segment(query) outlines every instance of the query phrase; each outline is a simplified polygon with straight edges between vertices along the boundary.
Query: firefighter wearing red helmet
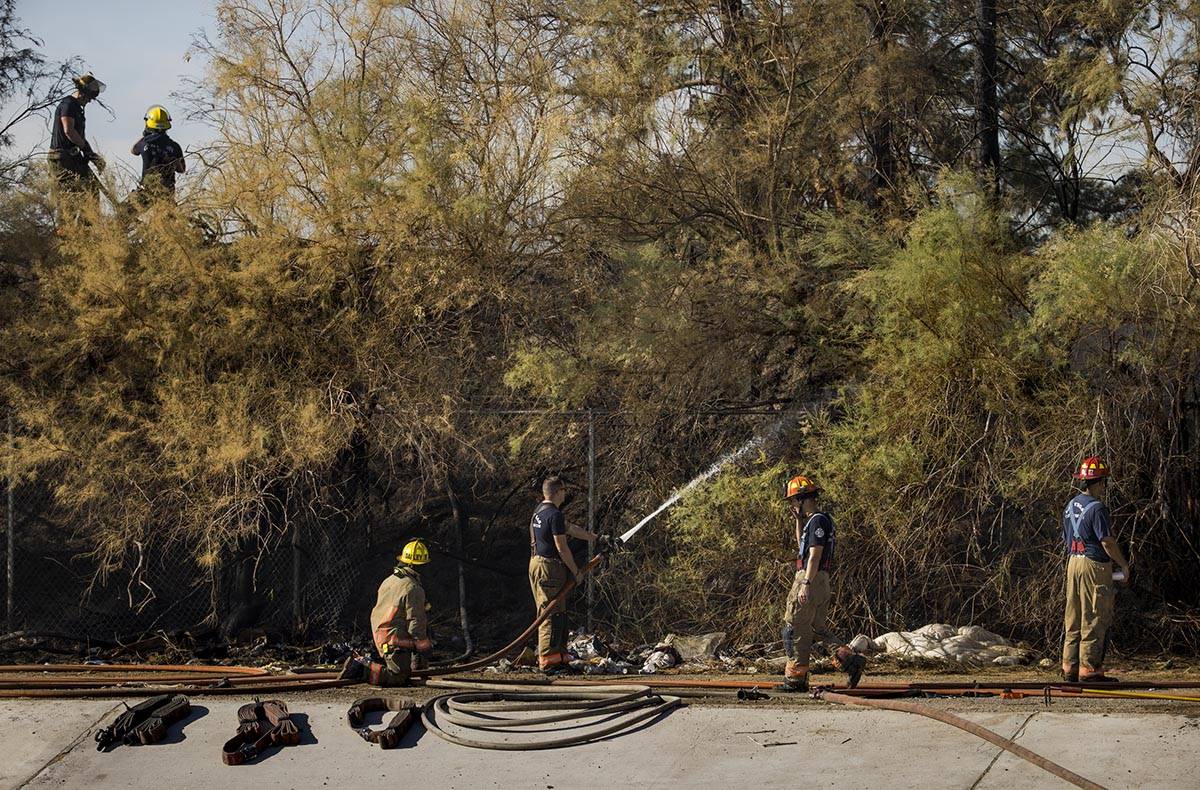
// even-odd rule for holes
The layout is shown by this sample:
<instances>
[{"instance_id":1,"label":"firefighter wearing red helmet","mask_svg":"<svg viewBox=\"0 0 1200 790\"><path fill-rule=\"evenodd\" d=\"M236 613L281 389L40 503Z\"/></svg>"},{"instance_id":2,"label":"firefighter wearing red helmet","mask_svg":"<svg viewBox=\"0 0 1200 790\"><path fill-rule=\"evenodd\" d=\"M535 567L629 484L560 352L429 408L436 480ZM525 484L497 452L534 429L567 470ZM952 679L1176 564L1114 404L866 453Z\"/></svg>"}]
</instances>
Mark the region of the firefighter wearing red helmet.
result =
<instances>
[{"instance_id":1,"label":"firefighter wearing red helmet","mask_svg":"<svg viewBox=\"0 0 1200 790\"><path fill-rule=\"evenodd\" d=\"M1062 663L1063 679L1069 682L1115 682L1106 675L1103 668L1108 629L1112 620L1115 595L1113 567L1114 561L1120 568L1128 585L1131 568L1112 534L1109 511L1104 503L1109 469L1100 458L1093 456L1084 459L1073 476L1083 490L1067 503L1063 516L1063 538L1068 557L1066 568L1064 628L1065 632Z\"/></svg>"},{"instance_id":2,"label":"firefighter wearing red helmet","mask_svg":"<svg viewBox=\"0 0 1200 790\"><path fill-rule=\"evenodd\" d=\"M799 549L794 580L787 599L784 623L781 633L787 658L784 675L784 683L776 688L785 691L804 691L808 689L809 658L814 638L818 636L829 652L835 666L848 674L850 688L857 685L865 665L865 659L845 644L831 635L827 629L827 616L831 599L830 571L833 565L835 542L835 527L831 516L818 508L818 495L822 492L814 481L802 474L789 480L784 499L788 502L794 521L796 538Z\"/></svg>"}]
</instances>

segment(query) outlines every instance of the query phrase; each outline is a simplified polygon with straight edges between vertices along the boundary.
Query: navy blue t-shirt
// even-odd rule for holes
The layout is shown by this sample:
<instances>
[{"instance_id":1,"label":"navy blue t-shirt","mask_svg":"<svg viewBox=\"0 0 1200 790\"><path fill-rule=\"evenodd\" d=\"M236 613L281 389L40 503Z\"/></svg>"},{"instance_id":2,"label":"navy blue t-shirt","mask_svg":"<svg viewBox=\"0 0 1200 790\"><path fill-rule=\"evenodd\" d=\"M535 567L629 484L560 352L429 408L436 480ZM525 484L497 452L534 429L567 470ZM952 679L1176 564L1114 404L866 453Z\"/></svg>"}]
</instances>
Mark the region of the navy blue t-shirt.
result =
<instances>
[{"instance_id":1,"label":"navy blue t-shirt","mask_svg":"<svg viewBox=\"0 0 1200 790\"><path fill-rule=\"evenodd\" d=\"M1111 536L1110 516L1107 507L1099 500L1085 493L1079 493L1067 503L1063 516L1063 527L1064 545L1069 555L1082 555L1097 562L1110 562L1111 559L1101 544L1101 539Z\"/></svg>"},{"instance_id":2,"label":"navy blue t-shirt","mask_svg":"<svg viewBox=\"0 0 1200 790\"><path fill-rule=\"evenodd\" d=\"M536 556L552 559L561 559L560 553L555 542L555 536L566 534L565 519L560 509L550 502L543 502L536 509L531 521L532 545L533 552Z\"/></svg>"},{"instance_id":3,"label":"navy blue t-shirt","mask_svg":"<svg viewBox=\"0 0 1200 790\"><path fill-rule=\"evenodd\" d=\"M81 137L85 137L85 120L84 109L76 97L72 95L68 95L60 101L55 110L52 124L50 149L54 151L73 151L77 146L68 139L62 125L62 121L64 117L73 119L75 130Z\"/></svg>"},{"instance_id":4,"label":"navy blue t-shirt","mask_svg":"<svg viewBox=\"0 0 1200 790\"><path fill-rule=\"evenodd\" d=\"M832 519L828 514L818 512L809 517L802 531L802 538L797 563L797 569L802 570L807 567L808 553L811 548L817 546L824 547L818 567L819 571L831 572L835 545L835 527Z\"/></svg>"},{"instance_id":5,"label":"navy blue t-shirt","mask_svg":"<svg viewBox=\"0 0 1200 790\"><path fill-rule=\"evenodd\" d=\"M163 131L147 131L142 140L142 184L160 186L171 192L175 190L176 165L183 157L182 148Z\"/></svg>"}]
</instances>

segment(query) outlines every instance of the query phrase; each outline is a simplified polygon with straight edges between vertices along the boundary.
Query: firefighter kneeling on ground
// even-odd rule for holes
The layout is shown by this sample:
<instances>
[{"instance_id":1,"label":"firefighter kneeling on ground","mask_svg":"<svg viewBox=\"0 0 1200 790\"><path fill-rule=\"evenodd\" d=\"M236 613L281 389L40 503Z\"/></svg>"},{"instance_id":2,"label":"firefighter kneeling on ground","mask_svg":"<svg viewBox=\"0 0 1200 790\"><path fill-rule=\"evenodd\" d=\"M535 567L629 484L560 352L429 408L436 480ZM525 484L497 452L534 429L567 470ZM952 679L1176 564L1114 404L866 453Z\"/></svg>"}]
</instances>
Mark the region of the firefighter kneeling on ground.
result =
<instances>
[{"instance_id":1,"label":"firefighter kneeling on ground","mask_svg":"<svg viewBox=\"0 0 1200 790\"><path fill-rule=\"evenodd\" d=\"M1068 502L1063 515L1063 538L1068 557L1066 568L1064 629L1065 633L1062 663L1063 678L1068 682L1117 682L1104 674L1103 667L1107 643L1107 633L1112 620L1115 595L1113 565L1114 560L1123 572L1125 585L1130 581L1130 567L1111 532L1109 511L1103 501L1107 489L1108 467L1095 456L1084 459L1074 476L1084 490Z\"/></svg>"},{"instance_id":2,"label":"firefighter kneeling on ground","mask_svg":"<svg viewBox=\"0 0 1200 790\"><path fill-rule=\"evenodd\" d=\"M833 563L835 544L835 528L830 514L818 510L817 499L822 490L810 478L800 475L789 480L784 499L789 503L795 526L795 534L799 548L794 581L787 599L785 623L781 633L787 658L783 682L777 690L802 692L808 690L809 659L814 637L818 636L829 651L835 667L847 673L849 688L857 686L865 666L865 658L827 632L827 616L831 599L830 571Z\"/></svg>"},{"instance_id":3,"label":"firefighter kneeling on ground","mask_svg":"<svg viewBox=\"0 0 1200 790\"><path fill-rule=\"evenodd\" d=\"M429 550L423 541L415 539L406 544L392 573L380 585L371 617L373 641L382 661L372 661L368 669L368 682L372 685L386 687L407 685L413 668L425 668L426 658L433 646L429 637L425 595L417 567L429 563Z\"/></svg>"}]
</instances>

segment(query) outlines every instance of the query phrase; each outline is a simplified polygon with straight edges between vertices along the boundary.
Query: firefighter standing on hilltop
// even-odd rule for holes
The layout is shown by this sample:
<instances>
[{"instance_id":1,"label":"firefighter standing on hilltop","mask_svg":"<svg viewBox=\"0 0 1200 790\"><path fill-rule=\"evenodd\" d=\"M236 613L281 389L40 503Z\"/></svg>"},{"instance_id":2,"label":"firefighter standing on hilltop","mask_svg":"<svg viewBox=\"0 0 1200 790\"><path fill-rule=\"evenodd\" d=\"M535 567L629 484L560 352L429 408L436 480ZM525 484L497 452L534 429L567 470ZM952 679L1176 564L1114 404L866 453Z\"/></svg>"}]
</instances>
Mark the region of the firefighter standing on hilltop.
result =
<instances>
[{"instance_id":1,"label":"firefighter standing on hilltop","mask_svg":"<svg viewBox=\"0 0 1200 790\"><path fill-rule=\"evenodd\" d=\"M176 188L176 175L187 171L182 147L168 135L172 120L167 110L159 104L149 108L144 117L145 127L142 135L131 148L131 154L142 158L142 172L138 198L143 201L159 196L173 196Z\"/></svg>"},{"instance_id":2,"label":"firefighter standing on hilltop","mask_svg":"<svg viewBox=\"0 0 1200 790\"><path fill-rule=\"evenodd\" d=\"M63 98L56 108L53 117L49 155L49 167L54 180L54 184L61 193L97 193L97 184L88 166L92 161L98 169L103 170L105 163L103 158L93 150L85 135L86 123L84 108L89 102L96 100L106 85L88 72L73 79L76 92Z\"/></svg>"},{"instance_id":3,"label":"firefighter standing on hilltop","mask_svg":"<svg viewBox=\"0 0 1200 790\"><path fill-rule=\"evenodd\" d=\"M1085 458L1074 476L1083 490L1068 502L1063 514L1063 535L1067 556L1065 591L1064 641L1062 664L1063 679L1069 682L1115 682L1114 678L1104 676L1103 666L1107 643L1107 632L1112 620L1115 595L1113 561L1117 564L1124 575L1124 583L1129 584L1130 567L1111 532L1110 513L1103 501L1107 491L1108 467L1096 456Z\"/></svg>"},{"instance_id":4,"label":"firefighter standing on hilltop","mask_svg":"<svg viewBox=\"0 0 1200 790\"><path fill-rule=\"evenodd\" d=\"M801 475L793 478L788 482L784 499L789 503L795 526L795 534L799 550L794 581L787 599L785 622L781 632L787 659L783 684L777 688L784 691L808 691L809 658L815 635L819 637L830 653L834 666L848 674L848 685L852 688L858 684L865 666L865 659L829 634L826 623L831 599L830 571L833 565L835 542L835 526L829 514L818 510L817 500L821 490L812 479Z\"/></svg>"},{"instance_id":5,"label":"firefighter standing on hilltop","mask_svg":"<svg viewBox=\"0 0 1200 790\"><path fill-rule=\"evenodd\" d=\"M383 663L371 662L368 681L375 686L400 686L408 683L415 660L420 667L433 646L429 637L425 594L417 567L429 563L429 550L422 540L416 539L406 544L392 573L380 585L370 619L373 641Z\"/></svg>"}]
</instances>

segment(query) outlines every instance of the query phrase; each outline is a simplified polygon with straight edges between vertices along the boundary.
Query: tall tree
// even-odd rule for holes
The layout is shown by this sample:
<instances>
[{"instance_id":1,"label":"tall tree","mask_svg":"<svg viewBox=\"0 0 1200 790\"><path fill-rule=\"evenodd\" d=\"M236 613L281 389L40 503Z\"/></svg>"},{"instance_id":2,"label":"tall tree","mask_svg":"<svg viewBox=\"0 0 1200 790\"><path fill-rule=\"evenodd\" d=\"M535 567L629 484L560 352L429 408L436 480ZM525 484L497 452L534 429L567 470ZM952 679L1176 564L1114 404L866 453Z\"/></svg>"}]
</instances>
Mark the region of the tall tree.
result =
<instances>
[{"instance_id":1,"label":"tall tree","mask_svg":"<svg viewBox=\"0 0 1200 790\"><path fill-rule=\"evenodd\" d=\"M1000 157L999 116L997 93L997 44L996 35L997 15L996 0L976 0L976 20L975 45L976 55L975 88L976 133L978 140L980 164L987 170L994 187L998 188L1001 161Z\"/></svg>"}]
</instances>

